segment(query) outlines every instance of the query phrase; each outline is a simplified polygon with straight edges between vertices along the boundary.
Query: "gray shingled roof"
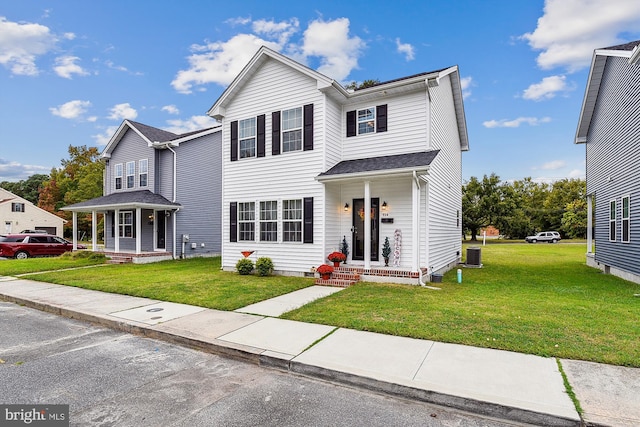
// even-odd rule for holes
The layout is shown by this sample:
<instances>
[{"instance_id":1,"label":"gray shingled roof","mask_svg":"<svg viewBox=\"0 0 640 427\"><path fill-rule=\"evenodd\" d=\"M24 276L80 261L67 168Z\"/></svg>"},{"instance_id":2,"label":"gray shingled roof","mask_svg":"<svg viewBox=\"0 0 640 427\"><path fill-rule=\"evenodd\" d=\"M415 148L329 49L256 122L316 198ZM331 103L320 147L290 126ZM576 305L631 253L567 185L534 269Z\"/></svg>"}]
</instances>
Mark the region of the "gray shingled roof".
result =
<instances>
[{"instance_id":1,"label":"gray shingled roof","mask_svg":"<svg viewBox=\"0 0 640 427\"><path fill-rule=\"evenodd\" d=\"M422 152L412 153L360 159L343 161L337 164L327 171L320 174L319 177L327 176L351 174L366 172L413 168L429 166L440 150L434 150Z\"/></svg>"},{"instance_id":2,"label":"gray shingled roof","mask_svg":"<svg viewBox=\"0 0 640 427\"><path fill-rule=\"evenodd\" d=\"M127 206L131 207L136 206L147 206L156 208L165 207L169 209L182 206L178 203L172 202L160 195L147 190L138 190L140 191L118 192L70 205L66 206L61 210L80 210L83 208L96 208L101 207L105 208L110 207Z\"/></svg>"},{"instance_id":3,"label":"gray shingled roof","mask_svg":"<svg viewBox=\"0 0 640 427\"><path fill-rule=\"evenodd\" d=\"M179 135L150 126L137 122L129 120L129 122L139 130L149 141L154 142L164 142L176 139Z\"/></svg>"},{"instance_id":4,"label":"gray shingled roof","mask_svg":"<svg viewBox=\"0 0 640 427\"><path fill-rule=\"evenodd\" d=\"M606 50L621 50L630 51L640 44L640 40L636 40L638 41L634 41L619 45L603 48Z\"/></svg>"}]
</instances>

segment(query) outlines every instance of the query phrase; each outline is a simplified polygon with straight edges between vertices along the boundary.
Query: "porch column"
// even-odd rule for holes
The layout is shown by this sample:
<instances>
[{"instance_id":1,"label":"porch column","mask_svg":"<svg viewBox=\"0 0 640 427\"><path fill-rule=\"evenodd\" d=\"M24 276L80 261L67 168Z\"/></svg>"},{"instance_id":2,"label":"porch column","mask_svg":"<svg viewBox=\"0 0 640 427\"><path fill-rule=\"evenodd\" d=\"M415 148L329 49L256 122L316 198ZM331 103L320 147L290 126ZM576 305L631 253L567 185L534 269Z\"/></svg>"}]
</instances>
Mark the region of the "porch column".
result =
<instances>
[{"instance_id":1,"label":"porch column","mask_svg":"<svg viewBox=\"0 0 640 427\"><path fill-rule=\"evenodd\" d=\"M364 185L364 268L368 270L371 266L371 209L370 186L370 182L365 180Z\"/></svg>"},{"instance_id":2,"label":"porch column","mask_svg":"<svg viewBox=\"0 0 640 427\"><path fill-rule=\"evenodd\" d=\"M141 242L142 238L141 229L141 220L142 210L139 206L137 209L136 207L136 225L135 223L136 231L136 254L140 254L141 252Z\"/></svg>"},{"instance_id":3,"label":"porch column","mask_svg":"<svg viewBox=\"0 0 640 427\"><path fill-rule=\"evenodd\" d=\"M587 195L587 254L591 254L592 252L593 239L592 230L593 230L592 217L593 201L592 203L593 195L589 194L591 195Z\"/></svg>"},{"instance_id":4,"label":"porch column","mask_svg":"<svg viewBox=\"0 0 640 427\"><path fill-rule=\"evenodd\" d=\"M118 253L120 251L119 244L119 219L120 221L119 215L120 211L117 208L114 212L115 217L114 220L114 252Z\"/></svg>"},{"instance_id":5,"label":"porch column","mask_svg":"<svg viewBox=\"0 0 640 427\"><path fill-rule=\"evenodd\" d=\"M411 267L411 271L418 271L419 267L418 258L419 254L420 236L420 188L418 178L414 176L412 187L412 246Z\"/></svg>"},{"instance_id":6,"label":"porch column","mask_svg":"<svg viewBox=\"0 0 640 427\"><path fill-rule=\"evenodd\" d=\"M96 251L97 249L97 213L94 209L92 212L92 251Z\"/></svg>"},{"instance_id":7,"label":"porch column","mask_svg":"<svg viewBox=\"0 0 640 427\"><path fill-rule=\"evenodd\" d=\"M72 246L74 251L77 250L77 212L73 210L72 214L72 218L73 236L72 240L73 244Z\"/></svg>"}]
</instances>

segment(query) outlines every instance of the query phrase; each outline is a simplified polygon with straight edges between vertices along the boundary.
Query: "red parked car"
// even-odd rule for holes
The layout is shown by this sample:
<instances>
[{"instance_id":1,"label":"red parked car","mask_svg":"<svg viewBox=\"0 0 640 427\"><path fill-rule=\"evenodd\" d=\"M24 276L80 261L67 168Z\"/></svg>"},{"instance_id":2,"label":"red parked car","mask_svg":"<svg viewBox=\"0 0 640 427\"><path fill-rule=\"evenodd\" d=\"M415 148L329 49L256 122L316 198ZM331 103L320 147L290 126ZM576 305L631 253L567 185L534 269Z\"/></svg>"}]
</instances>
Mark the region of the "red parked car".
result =
<instances>
[{"instance_id":1,"label":"red parked car","mask_svg":"<svg viewBox=\"0 0 640 427\"><path fill-rule=\"evenodd\" d=\"M56 256L73 250L73 243L57 236L45 234L30 234L24 233L22 234L16 234L0 235L0 257L12 257L18 259L24 259L37 256ZM86 246L78 244L77 249L86 249Z\"/></svg>"}]
</instances>

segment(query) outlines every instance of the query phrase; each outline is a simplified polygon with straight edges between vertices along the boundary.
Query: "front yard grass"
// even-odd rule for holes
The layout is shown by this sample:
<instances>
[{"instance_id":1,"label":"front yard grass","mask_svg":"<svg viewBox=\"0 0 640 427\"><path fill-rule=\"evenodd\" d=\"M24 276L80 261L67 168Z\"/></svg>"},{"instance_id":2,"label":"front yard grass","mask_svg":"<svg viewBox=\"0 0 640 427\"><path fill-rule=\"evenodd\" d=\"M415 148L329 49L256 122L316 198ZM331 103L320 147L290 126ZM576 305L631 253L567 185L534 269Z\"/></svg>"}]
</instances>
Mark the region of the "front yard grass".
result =
<instances>
[{"instance_id":1,"label":"front yard grass","mask_svg":"<svg viewBox=\"0 0 640 427\"><path fill-rule=\"evenodd\" d=\"M222 310L232 310L310 286L314 283L312 278L273 276L268 277L242 276L236 273L220 271L220 257L210 257L168 261L146 264L109 265L94 268L45 273L24 277L28 279L73 286L101 291L149 298L193 305Z\"/></svg>"},{"instance_id":2,"label":"front yard grass","mask_svg":"<svg viewBox=\"0 0 640 427\"><path fill-rule=\"evenodd\" d=\"M602 273L585 265L585 246L581 244L494 244L482 247L483 269L463 269L463 284L457 284L455 268L444 276L440 292L414 286L362 283L283 315L283 318L416 338L508 350L532 354L593 361L611 364L640 367L640 298L633 295L640 293L640 286Z\"/></svg>"},{"instance_id":3,"label":"front yard grass","mask_svg":"<svg viewBox=\"0 0 640 427\"><path fill-rule=\"evenodd\" d=\"M60 256L52 257L39 257L22 260L10 259L0 260L0 276L13 276L30 273L57 270L102 264L106 263L104 255L87 251L78 251L73 253L69 252Z\"/></svg>"}]
</instances>

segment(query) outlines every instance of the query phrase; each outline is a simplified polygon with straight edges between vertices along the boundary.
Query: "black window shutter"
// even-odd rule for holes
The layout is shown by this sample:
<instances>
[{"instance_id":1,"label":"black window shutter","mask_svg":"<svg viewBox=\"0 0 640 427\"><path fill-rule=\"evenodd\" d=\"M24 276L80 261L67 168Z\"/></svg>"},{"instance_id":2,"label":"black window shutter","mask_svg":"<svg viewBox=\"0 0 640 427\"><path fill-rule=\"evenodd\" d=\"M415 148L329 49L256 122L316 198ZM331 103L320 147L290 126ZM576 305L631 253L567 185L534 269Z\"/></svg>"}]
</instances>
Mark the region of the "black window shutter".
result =
<instances>
[{"instance_id":1,"label":"black window shutter","mask_svg":"<svg viewBox=\"0 0 640 427\"><path fill-rule=\"evenodd\" d=\"M280 127L281 121L280 119L281 115L280 111L275 111L277 112L272 112L272 155L280 155L280 143L281 145L280 136Z\"/></svg>"},{"instance_id":2,"label":"black window shutter","mask_svg":"<svg viewBox=\"0 0 640 427\"><path fill-rule=\"evenodd\" d=\"M111 237L114 238L115 236L115 210L114 212L110 214L111 220Z\"/></svg>"},{"instance_id":3,"label":"black window shutter","mask_svg":"<svg viewBox=\"0 0 640 427\"><path fill-rule=\"evenodd\" d=\"M376 108L376 132L387 132L387 104L383 105L378 105Z\"/></svg>"},{"instance_id":4,"label":"black window shutter","mask_svg":"<svg viewBox=\"0 0 640 427\"><path fill-rule=\"evenodd\" d=\"M136 210L132 211L132 238L136 238L136 230L137 226L136 217Z\"/></svg>"},{"instance_id":5,"label":"black window shutter","mask_svg":"<svg viewBox=\"0 0 640 427\"><path fill-rule=\"evenodd\" d=\"M265 157L265 114L257 116L257 157Z\"/></svg>"},{"instance_id":6,"label":"black window shutter","mask_svg":"<svg viewBox=\"0 0 640 427\"><path fill-rule=\"evenodd\" d=\"M313 217L314 213L313 206L313 197L303 198L303 243L313 243Z\"/></svg>"},{"instance_id":7,"label":"black window shutter","mask_svg":"<svg viewBox=\"0 0 640 427\"><path fill-rule=\"evenodd\" d=\"M354 110L352 111L348 111L346 115L347 127L347 135L345 136L349 137L356 136L356 111Z\"/></svg>"},{"instance_id":8,"label":"black window shutter","mask_svg":"<svg viewBox=\"0 0 640 427\"><path fill-rule=\"evenodd\" d=\"M308 104L303 106L303 141L304 151L313 150L313 124L314 120L313 113L313 104Z\"/></svg>"},{"instance_id":9,"label":"black window shutter","mask_svg":"<svg viewBox=\"0 0 640 427\"><path fill-rule=\"evenodd\" d=\"M231 130L230 128L231 136L231 161L237 161L238 159L238 121L234 121L230 124L231 126Z\"/></svg>"},{"instance_id":10,"label":"black window shutter","mask_svg":"<svg viewBox=\"0 0 640 427\"><path fill-rule=\"evenodd\" d=\"M230 242L237 242L237 202L231 202L230 205Z\"/></svg>"}]
</instances>

